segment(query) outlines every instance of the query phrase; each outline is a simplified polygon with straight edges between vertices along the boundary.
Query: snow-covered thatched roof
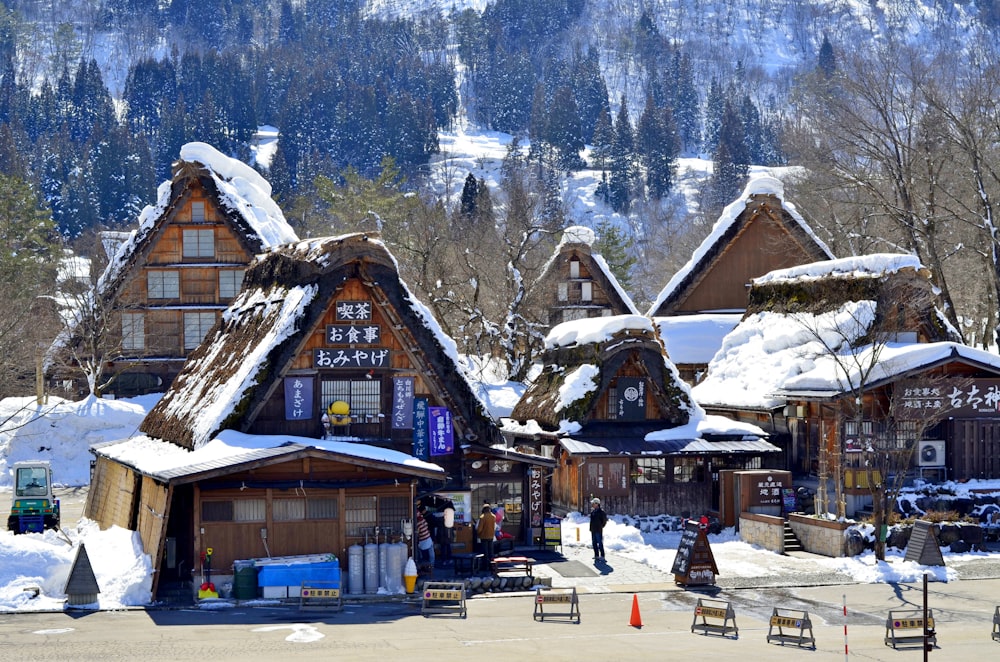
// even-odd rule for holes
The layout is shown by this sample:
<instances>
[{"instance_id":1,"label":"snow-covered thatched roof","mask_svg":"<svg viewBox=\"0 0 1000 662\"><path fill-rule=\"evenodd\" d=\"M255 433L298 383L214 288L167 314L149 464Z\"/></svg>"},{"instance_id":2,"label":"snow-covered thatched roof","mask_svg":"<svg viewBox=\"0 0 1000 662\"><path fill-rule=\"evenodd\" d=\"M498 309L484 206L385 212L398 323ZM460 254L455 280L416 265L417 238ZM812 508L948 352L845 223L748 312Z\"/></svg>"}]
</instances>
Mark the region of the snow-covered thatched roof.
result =
<instances>
[{"instance_id":1,"label":"snow-covered thatched roof","mask_svg":"<svg viewBox=\"0 0 1000 662\"><path fill-rule=\"evenodd\" d=\"M511 413L511 420L523 423L534 420L543 430L577 432L594 421L605 417L595 411L599 397L608 390L610 383L625 368L632 374L644 376L650 390L649 394L659 415L655 420L640 422L646 431L684 425L702 416L703 412L693 401L688 388L665 355L652 320L642 315L623 315L572 321L554 326L546 338L543 371L530 385Z\"/></svg>"},{"instance_id":2,"label":"snow-covered thatched roof","mask_svg":"<svg viewBox=\"0 0 1000 662\"><path fill-rule=\"evenodd\" d=\"M866 388L954 359L1000 368L1000 357L953 342L947 328L935 326L933 290L927 270L911 255L880 254L820 262L773 272L754 280L747 315L724 339L721 348L709 364L706 378L692 389L701 406L764 410L780 407L789 391L808 391L834 398L864 383ZM923 338L940 342L917 342ZM906 327L893 326L901 321Z\"/></svg>"},{"instance_id":3,"label":"snow-covered thatched roof","mask_svg":"<svg viewBox=\"0 0 1000 662\"><path fill-rule=\"evenodd\" d=\"M116 251L98 282L98 291L105 296L116 290L125 274L136 264L140 262L145 251L151 248L151 239L157 235L183 202L192 182L199 181L209 195L217 204L238 238L252 256L281 244L297 241L298 237L271 196L271 186L256 170L238 160L227 156L206 143L192 142L181 147L180 159L173 164L173 177L158 187L156 204L145 207L140 214L138 226L123 239L119 237Z\"/></svg>"},{"instance_id":4,"label":"snow-covered thatched roof","mask_svg":"<svg viewBox=\"0 0 1000 662\"><path fill-rule=\"evenodd\" d=\"M224 429L247 431L331 305L336 292L348 279L357 278L374 291L373 297L399 319L396 333L406 333L408 351L419 353L429 370L423 378L451 410L456 428L466 439L488 444L499 435L482 402L476 396L458 356L455 342L444 333L428 309L415 298L400 278L395 260L378 237L364 233L310 240L280 247L257 258L247 271L242 292L225 311L219 323L191 356L165 395L145 419L140 429L150 436L196 450Z\"/></svg>"}]
</instances>

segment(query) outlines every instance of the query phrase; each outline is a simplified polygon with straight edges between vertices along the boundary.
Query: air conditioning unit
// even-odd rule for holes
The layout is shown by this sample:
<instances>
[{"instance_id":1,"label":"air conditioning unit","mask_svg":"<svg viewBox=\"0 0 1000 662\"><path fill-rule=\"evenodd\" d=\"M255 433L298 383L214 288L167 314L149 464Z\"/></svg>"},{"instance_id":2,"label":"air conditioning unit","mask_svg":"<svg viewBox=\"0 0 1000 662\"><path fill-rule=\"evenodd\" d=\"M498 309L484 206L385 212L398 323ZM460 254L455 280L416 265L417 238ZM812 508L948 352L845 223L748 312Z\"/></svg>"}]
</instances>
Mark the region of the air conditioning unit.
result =
<instances>
[{"instance_id":1,"label":"air conditioning unit","mask_svg":"<svg viewBox=\"0 0 1000 662\"><path fill-rule=\"evenodd\" d=\"M943 440L921 440L918 445L918 462L920 467L941 467L945 465L945 458L946 442Z\"/></svg>"}]
</instances>

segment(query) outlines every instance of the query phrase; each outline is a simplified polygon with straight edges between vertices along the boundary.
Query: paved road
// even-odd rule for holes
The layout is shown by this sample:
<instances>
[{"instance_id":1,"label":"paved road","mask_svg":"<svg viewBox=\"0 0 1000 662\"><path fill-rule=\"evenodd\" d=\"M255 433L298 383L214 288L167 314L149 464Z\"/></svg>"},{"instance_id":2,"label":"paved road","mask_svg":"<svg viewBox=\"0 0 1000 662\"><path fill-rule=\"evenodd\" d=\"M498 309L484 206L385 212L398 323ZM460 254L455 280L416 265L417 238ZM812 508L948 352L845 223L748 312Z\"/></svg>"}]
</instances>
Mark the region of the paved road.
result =
<instances>
[{"instance_id":1,"label":"paved road","mask_svg":"<svg viewBox=\"0 0 1000 662\"><path fill-rule=\"evenodd\" d=\"M224 610L162 610L90 613L0 614L0 659L48 661L176 660L180 659L265 661L302 659L466 661L485 654L495 660L550 660L743 659L766 656L772 660L842 660L845 652L843 600L848 600L847 643L852 659L900 661L920 658L920 649L894 650L883 643L885 620L890 609L920 609L922 602L922 586L885 584L721 591L711 598L732 604L739 637L691 633L696 601L707 596L678 588L642 593L587 593L580 596L581 625L564 619L534 620L531 594L469 599L467 619L449 615L422 617L417 603L388 603L346 606L342 612L300 611L294 607L236 607ZM992 617L1000 597L1000 579L930 584L929 602L936 618L939 647L930 656L939 660L990 660L1000 655L1000 642L991 641ZM813 620L817 650L806 653L790 645L767 644L768 620L774 607L808 610ZM630 626L633 596L637 603L642 627Z\"/></svg>"}]
</instances>

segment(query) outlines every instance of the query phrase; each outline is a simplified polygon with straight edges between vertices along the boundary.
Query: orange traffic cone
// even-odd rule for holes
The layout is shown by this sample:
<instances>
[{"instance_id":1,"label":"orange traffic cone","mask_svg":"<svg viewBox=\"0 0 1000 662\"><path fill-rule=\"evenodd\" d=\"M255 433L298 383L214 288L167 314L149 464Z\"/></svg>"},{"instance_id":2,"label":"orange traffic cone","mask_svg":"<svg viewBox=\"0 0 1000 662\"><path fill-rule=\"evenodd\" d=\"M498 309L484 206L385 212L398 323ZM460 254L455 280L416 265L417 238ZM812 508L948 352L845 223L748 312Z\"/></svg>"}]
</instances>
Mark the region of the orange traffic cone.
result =
<instances>
[{"instance_id":1,"label":"orange traffic cone","mask_svg":"<svg viewBox=\"0 0 1000 662\"><path fill-rule=\"evenodd\" d=\"M637 595L633 594L633 600L631 614L629 625L633 627L640 628L642 627L642 623L638 604Z\"/></svg>"}]
</instances>

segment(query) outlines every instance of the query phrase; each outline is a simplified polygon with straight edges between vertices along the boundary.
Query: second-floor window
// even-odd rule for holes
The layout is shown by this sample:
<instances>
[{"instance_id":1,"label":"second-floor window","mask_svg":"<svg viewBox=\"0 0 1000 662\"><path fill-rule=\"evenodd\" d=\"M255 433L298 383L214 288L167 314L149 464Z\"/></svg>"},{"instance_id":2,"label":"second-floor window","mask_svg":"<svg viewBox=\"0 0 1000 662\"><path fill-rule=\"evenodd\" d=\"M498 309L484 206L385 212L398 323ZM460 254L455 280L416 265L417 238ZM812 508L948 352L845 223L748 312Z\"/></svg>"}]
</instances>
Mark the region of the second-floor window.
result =
<instances>
[{"instance_id":1,"label":"second-floor window","mask_svg":"<svg viewBox=\"0 0 1000 662\"><path fill-rule=\"evenodd\" d=\"M221 270L219 273L219 297L225 299L230 299L236 296L239 292L241 287L244 274L244 270L240 269L238 270Z\"/></svg>"},{"instance_id":2,"label":"second-floor window","mask_svg":"<svg viewBox=\"0 0 1000 662\"><path fill-rule=\"evenodd\" d=\"M191 202L191 210L192 222L203 222L206 220L205 211L205 202Z\"/></svg>"},{"instance_id":3,"label":"second-floor window","mask_svg":"<svg viewBox=\"0 0 1000 662\"><path fill-rule=\"evenodd\" d=\"M190 350L196 348L202 341L215 323L216 317L214 312L195 312L184 314L184 350Z\"/></svg>"},{"instance_id":4,"label":"second-floor window","mask_svg":"<svg viewBox=\"0 0 1000 662\"><path fill-rule=\"evenodd\" d=\"M139 351L145 349L144 323L145 317L143 313L122 313L122 350Z\"/></svg>"},{"instance_id":5,"label":"second-floor window","mask_svg":"<svg viewBox=\"0 0 1000 662\"><path fill-rule=\"evenodd\" d=\"M214 230L190 229L183 229L183 257L190 258L210 258L215 256L215 251Z\"/></svg>"},{"instance_id":6,"label":"second-floor window","mask_svg":"<svg viewBox=\"0 0 1000 662\"><path fill-rule=\"evenodd\" d=\"M175 271L168 271L158 270L147 272L147 278L148 294L149 298L179 298L179 272Z\"/></svg>"}]
</instances>

